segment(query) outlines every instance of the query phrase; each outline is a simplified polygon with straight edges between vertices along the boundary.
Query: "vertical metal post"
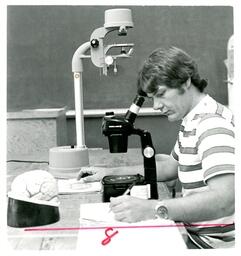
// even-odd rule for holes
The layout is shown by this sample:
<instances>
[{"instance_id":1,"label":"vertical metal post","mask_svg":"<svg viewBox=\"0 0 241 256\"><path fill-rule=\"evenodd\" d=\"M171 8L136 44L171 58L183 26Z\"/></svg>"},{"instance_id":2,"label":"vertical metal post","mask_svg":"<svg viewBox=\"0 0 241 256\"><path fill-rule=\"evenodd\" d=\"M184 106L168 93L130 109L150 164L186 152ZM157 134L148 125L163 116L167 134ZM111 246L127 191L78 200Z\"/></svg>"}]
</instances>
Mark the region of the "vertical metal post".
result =
<instances>
[{"instance_id":1,"label":"vertical metal post","mask_svg":"<svg viewBox=\"0 0 241 256\"><path fill-rule=\"evenodd\" d=\"M83 87L82 72L74 72L74 77L75 105L75 113L76 133L77 148L81 148L85 147L85 142L84 123L83 104Z\"/></svg>"}]
</instances>

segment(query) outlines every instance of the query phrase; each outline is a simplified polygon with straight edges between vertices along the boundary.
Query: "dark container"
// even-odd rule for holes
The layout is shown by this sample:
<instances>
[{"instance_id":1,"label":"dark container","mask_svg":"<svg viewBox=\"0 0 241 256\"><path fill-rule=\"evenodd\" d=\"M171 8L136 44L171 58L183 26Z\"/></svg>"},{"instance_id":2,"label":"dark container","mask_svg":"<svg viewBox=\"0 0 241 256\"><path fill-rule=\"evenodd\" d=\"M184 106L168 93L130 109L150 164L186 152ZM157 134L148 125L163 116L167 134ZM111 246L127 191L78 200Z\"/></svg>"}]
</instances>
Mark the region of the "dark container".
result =
<instances>
[{"instance_id":1,"label":"dark container","mask_svg":"<svg viewBox=\"0 0 241 256\"><path fill-rule=\"evenodd\" d=\"M16 199L9 197L8 200L7 221L7 225L11 227L17 227L21 228L24 227L29 227L40 226L49 224L57 222L60 219L59 208L58 206L54 206L34 203Z\"/></svg>"},{"instance_id":2,"label":"dark container","mask_svg":"<svg viewBox=\"0 0 241 256\"><path fill-rule=\"evenodd\" d=\"M116 197L122 195L134 182L136 186L137 185L144 185L145 183L144 178L142 175L138 174L136 175L112 175L106 176L102 179L103 191L103 202L110 202L110 197Z\"/></svg>"}]
</instances>

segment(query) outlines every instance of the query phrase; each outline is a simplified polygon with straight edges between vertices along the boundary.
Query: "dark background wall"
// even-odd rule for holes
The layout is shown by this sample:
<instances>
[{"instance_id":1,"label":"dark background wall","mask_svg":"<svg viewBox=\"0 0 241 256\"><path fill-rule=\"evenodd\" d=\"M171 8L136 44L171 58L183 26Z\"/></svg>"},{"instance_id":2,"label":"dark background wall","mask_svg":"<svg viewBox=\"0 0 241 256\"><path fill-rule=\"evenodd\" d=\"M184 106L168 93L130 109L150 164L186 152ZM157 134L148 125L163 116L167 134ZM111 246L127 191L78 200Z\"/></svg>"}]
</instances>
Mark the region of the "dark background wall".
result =
<instances>
[{"instance_id":1,"label":"dark background wall","mask_svg":"<svg viewBox=\"0 0 241 256\"><path fill-rule=\"evenodd\" d=\"M114 108L128 108L136 92L136 74L142 62L152 50L158 47L167 47L172 45L182 48L192 55L198 63L201 76L209 80L208 93L222 103L227 104L226 68L223 61L226 57L226 50L228 39L233 33L233 8L228 6L120 6L130 8L133 14L134 28L128 30L128 37L119 37L113 32L108 35L108 41L117 43L122 42L135 44L133 57L127 60L123 59L118 62L118 72L115 76L111 71L108 77L100 75L99 69L92 64L90 60L85 60L83 77L84 91L84 109ZM104 26L104 10L112 8L118 8L118 6L8 6L7 25L8 54L7 61L7 105L8 111L19 111L23 109L58 107L67 106L68 109L74 109L74 98L73 81L71 69L71 62L73 54L80 45L89 40L91 34L96 28ZM168 124L165 118L151 117L148 120L144 118L140 125L152 130L156 141L160 141L164 133L166 139L163 147L159 147L160 151L169 151L175 138L177 124ZM96 139L96 132L99 128L97 121L90 120L85 123L87 131L87 141L92 147L103 142ZM69 138L70 142L75 140L73 120L69 121ZM144 106L151 106L149 102Z\"/></svg>"}]
</instances>

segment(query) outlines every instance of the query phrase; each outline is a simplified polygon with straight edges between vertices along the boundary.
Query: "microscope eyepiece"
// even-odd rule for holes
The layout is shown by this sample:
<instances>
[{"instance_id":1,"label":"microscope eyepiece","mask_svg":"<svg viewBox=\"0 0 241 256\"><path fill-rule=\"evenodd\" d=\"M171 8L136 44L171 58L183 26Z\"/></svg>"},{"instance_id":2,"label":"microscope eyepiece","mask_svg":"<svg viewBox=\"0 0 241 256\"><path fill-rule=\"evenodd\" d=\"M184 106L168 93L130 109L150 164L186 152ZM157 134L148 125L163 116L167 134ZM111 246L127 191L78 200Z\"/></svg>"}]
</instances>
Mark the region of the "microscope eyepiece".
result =
<instances>
[{"instance_id":1,"label":"microscope eyepiece","mask_svg":"<svg viewBox=\"0 0 241 256\"><path fill-rule=\"evenodd\" d=\"M137 94L132 104L127 112L125 116L125 119L132 124L133 124L136 118L139 111L145 100L146 99L142 96L138 95Z\"/></svg>"}]
</instances>

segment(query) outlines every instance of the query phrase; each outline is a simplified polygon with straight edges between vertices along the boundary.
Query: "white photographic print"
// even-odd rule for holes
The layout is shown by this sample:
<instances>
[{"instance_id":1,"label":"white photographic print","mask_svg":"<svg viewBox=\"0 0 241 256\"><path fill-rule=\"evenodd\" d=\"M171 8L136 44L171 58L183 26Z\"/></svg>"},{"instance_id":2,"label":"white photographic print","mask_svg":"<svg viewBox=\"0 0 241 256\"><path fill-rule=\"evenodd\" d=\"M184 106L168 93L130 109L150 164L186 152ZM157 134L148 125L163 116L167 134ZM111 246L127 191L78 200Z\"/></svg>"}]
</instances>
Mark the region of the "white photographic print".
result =
<instances>
[{"instance_id":1,"label":"white photographic print","mask_svg":"<svg viewBox=\"0 0 241 256\"><path fill-rule=\"evenodd\" d=\"M1 76L2 80L1 97L2 152L1 157L1 234L7 254L36 253L61 253L97 255L127 254L144 255L148 253L189 254L198 253L213 254L236 253L240 247L238 218L239 204L238 186L240 143L238 86L239 34L238 28L239 4L235 1L167 1L88 1L1 1Z\"/></svg>"}]
</instances>

